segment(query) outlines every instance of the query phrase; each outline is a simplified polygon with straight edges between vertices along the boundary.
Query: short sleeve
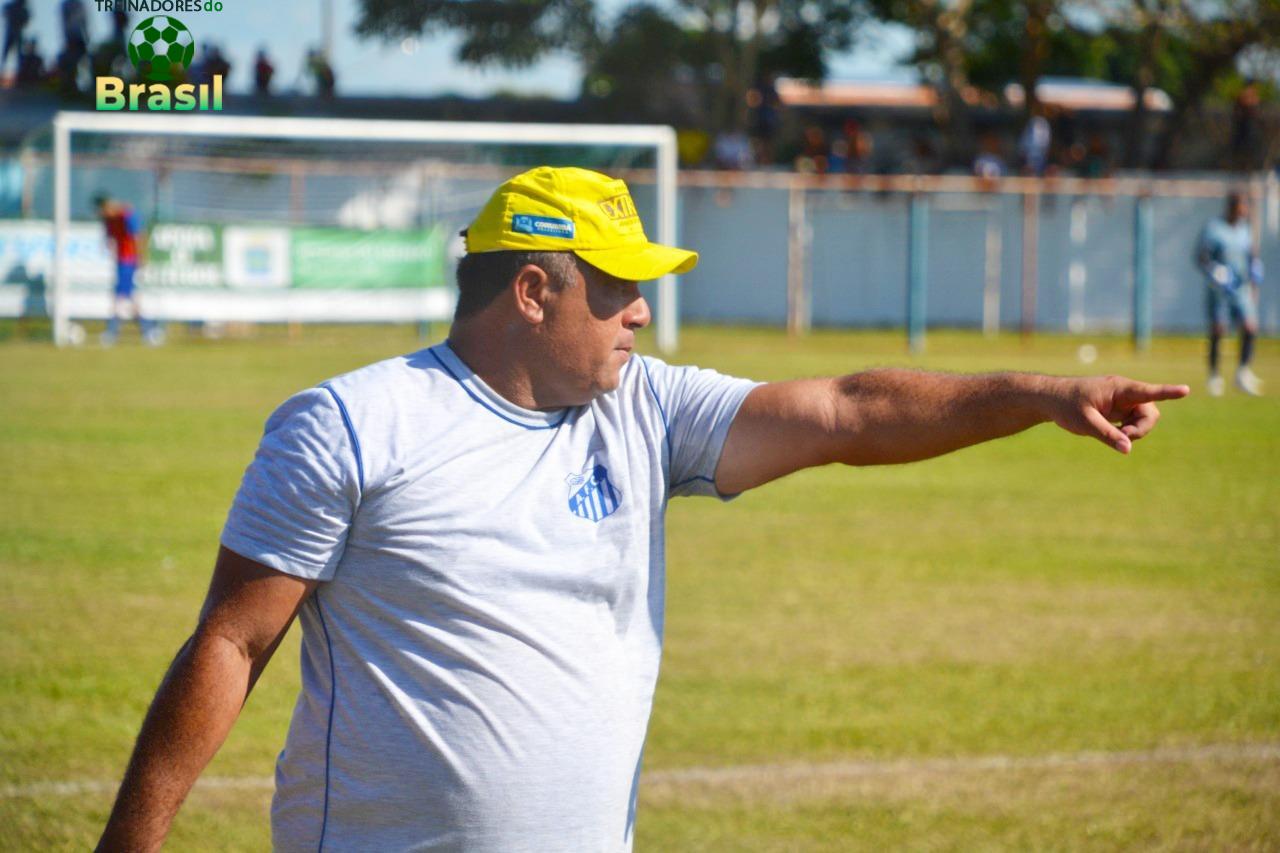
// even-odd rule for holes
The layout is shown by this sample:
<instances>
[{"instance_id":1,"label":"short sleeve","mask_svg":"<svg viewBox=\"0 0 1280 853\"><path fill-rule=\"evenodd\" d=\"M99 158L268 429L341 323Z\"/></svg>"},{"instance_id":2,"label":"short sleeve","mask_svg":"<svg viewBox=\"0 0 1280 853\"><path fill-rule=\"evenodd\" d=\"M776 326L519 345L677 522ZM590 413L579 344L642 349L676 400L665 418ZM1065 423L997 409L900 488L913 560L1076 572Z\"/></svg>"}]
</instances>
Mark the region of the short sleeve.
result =
<instances>
[{"instance_id":1,"label":"short sleeve","mask_svg":"<svg viewBox=\"0 0 1280 853\"><path fill-rule=\"evenodd\" d=\"M1214 259L1215 251L1212 240L1210 225L1206 224L1201 230L1198 236L1193 259L1196 266L1203 271L1207 273L1210 265Z\"/></svg>"},{"instance_id":2,"label":"short sleeve","mask_svg":"<svg viewBox=\"0 0 1280 853\"><path fill-rule=\"evenodd\" d=\"M717 492L714 483L715 471L731 424L747 394L760 383L724 375L712 370L686 366L672 367L655 358L641 357L649 386L666 428L669 453L669 493L673 496L706 495L730 498Z\"/></svg>"},{"instance_id":3,"label":"short sleeve","mask_svg":"<svg viewBox=\"0 0 1280 853\"><path fill-rule=\"evenodd\" d=\"M331 580L343 553L348 531L360 497L360 466L358 443L337 395L324 386L299 393L285 402L270 416L254 458L245 473L221 535L221 544L234 552L282 572L309 579Z\"/></svg>"}]
</instances>

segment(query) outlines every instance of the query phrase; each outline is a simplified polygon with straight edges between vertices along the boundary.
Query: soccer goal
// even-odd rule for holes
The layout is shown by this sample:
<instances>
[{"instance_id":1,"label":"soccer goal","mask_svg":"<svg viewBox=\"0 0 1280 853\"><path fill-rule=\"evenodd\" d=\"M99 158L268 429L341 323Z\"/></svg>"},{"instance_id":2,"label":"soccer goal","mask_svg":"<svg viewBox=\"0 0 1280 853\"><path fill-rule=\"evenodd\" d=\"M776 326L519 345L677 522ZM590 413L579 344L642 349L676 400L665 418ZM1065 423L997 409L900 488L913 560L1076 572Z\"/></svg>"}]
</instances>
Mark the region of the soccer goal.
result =
<instances>
[{"instance_id":1,"label":"soccer goal","mask_svg":"<svg viewBox=\"0 0 1280 853\"><path fill-rule=\"evenodd\" d=\"M71 344L74 320L107 316L115 268L92 202L101 193L130 204L141 220L139 283L144 314L161 321L326 322L416 322L448 319L457 296L451 273L463 246L458 235L500 181L534 165L582 166L626 178L653 240L677 245L676 138L671 127L495 123L64 112L55 117L46 157L27 152L27 180L34 183L23 219L0 224L3 228L50 229L46 303L58 345ZM666 352L677 347L677 303L672 276L656 283L656 342ZM24 268L32 276L39 272L39 258Z\"/></svg>"}]
</instances>

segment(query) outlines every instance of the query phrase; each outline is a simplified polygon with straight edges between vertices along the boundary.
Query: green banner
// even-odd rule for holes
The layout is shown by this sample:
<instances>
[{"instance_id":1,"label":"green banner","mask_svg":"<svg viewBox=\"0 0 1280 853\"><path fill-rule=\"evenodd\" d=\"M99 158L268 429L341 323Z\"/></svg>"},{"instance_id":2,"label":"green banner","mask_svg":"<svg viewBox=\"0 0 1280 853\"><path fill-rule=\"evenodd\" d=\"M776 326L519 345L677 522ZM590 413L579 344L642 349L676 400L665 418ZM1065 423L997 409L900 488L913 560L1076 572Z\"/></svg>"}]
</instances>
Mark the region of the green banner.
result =
<instances>
[{"instance_id":1,"label":"green banner","mask_svg":"<svg viewBox=\"0 0 1280 853\"><path fill-rule=\"evenodd\" d=\"M147 248L142 267L142 283L149 287L219 287L224 286L222 242L222 228L216 225L160 223L154 226L147 235Z\"/></svg>"},{"instance_id":2,"label":"green banner","mask_svg":"<svg viewBox=\"0 0 1280 853\"><path fill-rule=\"evenodd\" d=\"M439 226L420 230L382 230L365 232L332 228L291 228L293 287L344 289L437 287L445 284L445 243L443 231Z\"/></svg>"}]
</instances>

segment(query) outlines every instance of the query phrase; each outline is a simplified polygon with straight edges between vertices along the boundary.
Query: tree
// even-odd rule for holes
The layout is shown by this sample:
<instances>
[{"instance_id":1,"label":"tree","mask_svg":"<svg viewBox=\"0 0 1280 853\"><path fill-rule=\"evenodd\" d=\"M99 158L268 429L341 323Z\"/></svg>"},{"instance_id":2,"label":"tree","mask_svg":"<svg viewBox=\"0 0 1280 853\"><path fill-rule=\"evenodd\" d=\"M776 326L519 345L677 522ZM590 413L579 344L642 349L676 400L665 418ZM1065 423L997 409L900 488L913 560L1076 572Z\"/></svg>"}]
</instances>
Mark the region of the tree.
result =
<instances>
[{"instance_id":1,"label":"tree","mask_svg":"<svg viewBox=\"0 0 1280 853\"><path fill-rule=\"evenodd\" d=\"M698 33L684 29L662 9L645 2L628 7L622 12L601 44L587 60L582 87L583 97L592 100L592 114L608 120L645 121L672 121L685 126L702 124L710 106L708 95L712 88L709 71L713 63L708 46Z\"/></svg>"},{"instance_id":2,"label":"tree","mask_svg":"<svg viewBox=\"0 0 1280 853\"><path fill-rule=\"evenodd\" d=\"M1280 0L1228 0L1218 3L1192 2L1188 0L1171 0L1166 17L1168 27L1180 37L1184 58L1181 63L1163 65L1173 72L1162 86L1171 94L1174 106L1155 145L1154 162L1155 168L1168 168L1172 164L1177 142L1189 129L1191 120L1197 115L1217 84L1230 77L1238 76L1237 65L1247 50L1257 47L1280 49Z\"/></svg>"},{"instance_id":3,"label":"tree","mask_svg":"<svg viewBox=\"0 0 1280 853\"><path fill-rule=\"evenodd\" d=\"M874 0L878 15L913 26L917 34L917 48L912 61L939 91L939 119L947 130L954 163L967 149L967 105L957 94L966 84L995 92L1014 79L1022 85L1027 115L1038 109L1037 82L1048 74L1101 79L1131 86L1135 103L1126 128L1124 163L1130 167L1171 166L1178 140L1184 136L1205 102L1221 91L1240 88L1238 65L1250 51L1280 52L1280 0L958 0ZM1168 93L1173 107L1156 130L1148 112L1146 94L1155 87Z\"/></svg>"},{"instance_id":4,"label":"tree","mask_svg":"<svg viewBox=\"0 0 1280 853\"><path fill-rule=\"evenodd\" d=\"M360 0L360 15L355 26L358 34L390 41L418 35L452 31L461 36L457 57L460 62L481 66L526 67L549 52L562 51L575 55L589 53L600 41L594 0Z\"/></svg>"},{"instance_id":5,"label":"tree","mask_svg":"<svg viewBox=\"0 0 1280 853\"><path fill-rule=\"evenodd\" d=\"M675 0L669 11L647 3L629 6L607 27L601 24L593 0L362 0L357 33L390 40L451 30L462 35L458 61L476 65L526 66L549 52L565 52L584 63L586 92L621 92L630 97L654 97L654 83L667 81L673 73L682 72L706 104L705 125L712 130L745 128L748 116L746 93L766 72L818 79L825 75L827 55L852 46L856 25L864 19L865 0Z\"/></svg>"},{"instance_id":6,"label":"tree","mask_svg":"<svg viewBox=\"0 0 1280 853\"><path fill-rule=\"evenodd\" d=\"M1128 84L1133 90L1134 104L1127 127L1125 165L1136 168L1153 165L1157 168L1171 167L1178 142L1189 131L1191 121L1202 112L1204 105L1224 90L1239 88L1241 59L1251 50L1274 51L1280 48L1280 0L1120 0L1096 6L1107 26L1097 37L1111 45L1106 78ZM1173 105L1158 131L1152 129L1145 96L1153 88L1167 92Z\"/></svg>"},{"instance_id":7,"label":"tree","mask_svg":"<svg viewBox=\"0 0 1280 853\"><path fill-rule=\"evenodd\" d=\"M973 46L970 42L976 4L975 0L875 0L875 9L881 18L910 26L916 32L917 42L912 60L920 70L922 77L937 90L938 100L935 116L945 139L944 162L959 163L972 157L974 146L971 111L966 96L971 87L968 56Z\"/></svg>"}]
</instances>

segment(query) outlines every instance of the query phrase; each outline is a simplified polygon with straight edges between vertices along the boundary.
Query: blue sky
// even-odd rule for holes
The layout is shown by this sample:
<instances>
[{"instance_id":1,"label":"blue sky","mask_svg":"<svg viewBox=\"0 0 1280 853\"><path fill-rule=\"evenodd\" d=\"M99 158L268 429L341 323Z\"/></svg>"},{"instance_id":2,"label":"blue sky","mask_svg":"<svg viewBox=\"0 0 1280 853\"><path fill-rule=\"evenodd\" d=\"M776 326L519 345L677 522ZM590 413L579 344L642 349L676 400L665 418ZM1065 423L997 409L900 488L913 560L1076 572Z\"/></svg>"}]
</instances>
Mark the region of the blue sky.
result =
<instances>
[{"instance_id":1,"label":"blue sky","mask_svg":"<svg viewBox=\"0 0 1280 853\"><path fill-rule=\"evenodd\" d=\"M577 92L581 68L567 57L552 57L521 71L479 70L459 65L453 60L455 41L448 36L392 44L358 39L352 32L357 13L358 0L332 0L335 19L335 64L339 94L456 94L479 96L505 91L573 97ZM199 45L216 41L233 64L228 86L232 91L250 88L253 57L259 46L266 46L276 67L275 88L287 90L298 84L306 48L321 42L321 4L325 0L223 0L223 12L182 13L178 16L191 29ZM869 30L856 50L832 61L832 78L885 76L892 73L896 58L909 51L911 36L904 28L892 27ZM42 54L50 58L61 45L57 0L29 0L33 18L27 33L38 38ZM98 41L110 31L110 12L98 11L94 0L86 0L91 38ZM619 9L621 0L602 0L605 9ZM132 24L146 17L146 13L133 13Z\"/></svg>"}]
</instances>

